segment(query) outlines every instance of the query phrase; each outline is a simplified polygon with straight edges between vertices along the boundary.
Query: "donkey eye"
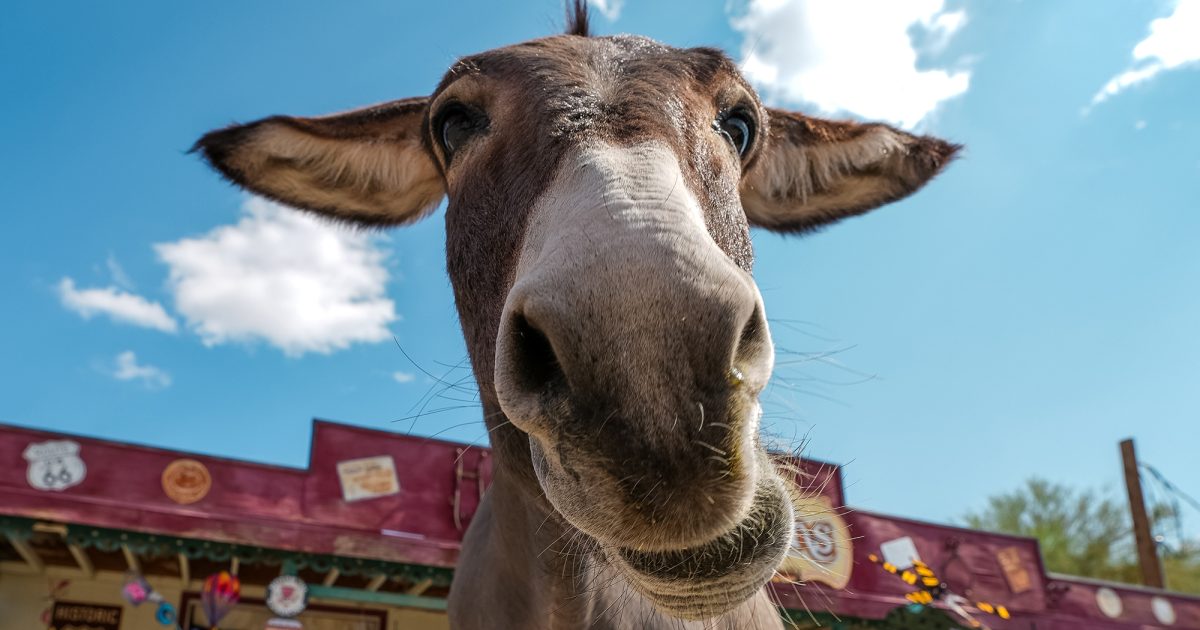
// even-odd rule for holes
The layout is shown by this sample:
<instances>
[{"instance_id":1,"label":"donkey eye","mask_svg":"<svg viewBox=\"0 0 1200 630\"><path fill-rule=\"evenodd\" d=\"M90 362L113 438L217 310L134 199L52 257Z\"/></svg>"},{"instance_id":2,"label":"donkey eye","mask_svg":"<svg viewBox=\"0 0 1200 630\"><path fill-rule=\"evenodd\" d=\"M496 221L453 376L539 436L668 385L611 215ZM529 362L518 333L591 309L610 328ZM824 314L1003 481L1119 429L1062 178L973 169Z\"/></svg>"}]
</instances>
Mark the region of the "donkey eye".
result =
<instances>
[{"instance_id":1,"label":"donkey eye","mask_svg":"<svg viewBox=\"0 0 1200 630\"><path fill-rule=\"evenodd\" d=\"M473 136L486 129L487 121L483 114L459 104L451 104L441 111L436 119L435 129L438 133L438 138L448 161L452 158L453 154L467 144Z\"/></svg>"},{"instance_id":2,"label":"donkey eye","mask_svg":"<svg viewBox=\"0 0 1200 630\"><path fill-rule=\"evenodd\" d=\"M754 137L755 128L753 118L741 111L737 110L718 117L714 122L714 129L723 135L731 144L739 156L744 156L751 144Z\"/></svg>"}]
</instances>

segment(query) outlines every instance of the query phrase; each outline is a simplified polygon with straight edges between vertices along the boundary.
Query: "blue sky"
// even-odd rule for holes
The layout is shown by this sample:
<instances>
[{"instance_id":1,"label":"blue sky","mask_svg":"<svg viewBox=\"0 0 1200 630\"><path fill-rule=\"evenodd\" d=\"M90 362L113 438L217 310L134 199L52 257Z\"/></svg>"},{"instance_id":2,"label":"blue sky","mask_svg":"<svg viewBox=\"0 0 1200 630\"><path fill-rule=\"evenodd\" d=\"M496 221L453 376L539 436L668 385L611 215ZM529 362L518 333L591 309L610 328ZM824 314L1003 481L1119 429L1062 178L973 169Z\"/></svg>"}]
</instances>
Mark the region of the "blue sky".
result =
<instances>
[{"instance_id":1,"label":"blue sky","mask_svg":"<svg viewBox=\"0 0 1200 630\"><path fill-rule=\"evenodd\" d=\"M784 443L805 442L808 455L847 464L848 498L856 507L946 522L1032 475L1120 492L1117 441L1135 436L1141 457L1194 496L1200 494L1200 333L1200 47L1200 1L1095 4L1089 0L883 3L873 7L799 0L609 3L595 30L644 34L674 45L716 45L747 64L748 73L772 103L827 115L883 119L967 144L966 154L943 177L909 200L802 239L755 233L758 279L781 353L775 383L765 397L769 431ZM185 150L207 129L275 113L318 114L428 92L456 56L551 33L562 24L558 0L523 3L352 3L16 3L0 23L1 151L5 207L1 216L0 421L295 466L306 463L310 417L477 442L486 438L478 410L456 391L425 401L432 382L421 371L468 377L444 264L442 215L387 234L342 233L246 196L221 181Z\"/></svg>"}]
</instances>

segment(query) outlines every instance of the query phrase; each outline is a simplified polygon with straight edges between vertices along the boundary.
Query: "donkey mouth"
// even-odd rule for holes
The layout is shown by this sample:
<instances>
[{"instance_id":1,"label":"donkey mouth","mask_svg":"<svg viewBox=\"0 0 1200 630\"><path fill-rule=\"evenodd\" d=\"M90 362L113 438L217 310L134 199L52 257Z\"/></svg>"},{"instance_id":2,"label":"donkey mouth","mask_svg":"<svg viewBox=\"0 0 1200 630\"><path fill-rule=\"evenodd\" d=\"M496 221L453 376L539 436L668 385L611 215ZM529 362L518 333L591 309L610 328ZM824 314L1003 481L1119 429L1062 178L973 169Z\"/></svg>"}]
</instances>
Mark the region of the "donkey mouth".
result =
<instances>
[{"instance_id":1,"label":"donkey mouth","mask_svg":"<svg viewBox=\"0 0 1200 630\"><path fill-rule=\"evenodd\" d=\"M786 553L794 534L794 516L791 502L778 477L765 474L757 486L751 510L745 518L732 529L705 543L684 549L661 551L643 551L618 547L609 549L606 554L617 569L624 573L632 586L664 612L683 619L695 620L708 619L729 611L756 593L772 576Z\"/></svg>"}]
</instances>

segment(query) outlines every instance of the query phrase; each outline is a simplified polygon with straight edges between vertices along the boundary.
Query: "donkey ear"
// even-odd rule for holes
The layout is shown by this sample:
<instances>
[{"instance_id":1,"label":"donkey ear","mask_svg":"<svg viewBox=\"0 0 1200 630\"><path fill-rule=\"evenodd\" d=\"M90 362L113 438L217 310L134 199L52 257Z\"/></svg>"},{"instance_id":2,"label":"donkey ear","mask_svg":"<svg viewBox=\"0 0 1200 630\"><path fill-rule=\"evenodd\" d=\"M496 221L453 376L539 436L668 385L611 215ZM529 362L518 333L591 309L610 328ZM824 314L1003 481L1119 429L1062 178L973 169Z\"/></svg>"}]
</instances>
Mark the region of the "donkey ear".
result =
<instances>
[{"instance_id":1,"label":"donkey ear","mask_svg":"<svg viewBox=\"0 0 1200 630\"><path fill-rule=\"evenodd\" d=\"M429 99L422 97L401 100L330 116L307 118L276 116L207 133L194 145L221 174L245 189L283 203L340 219L371 225L394 225L415 221L434 209L444 194L443 177L422 143L422 127Z\"/></svg>"},{"instance_id":2,"label":"donkey ear","mask_svg":"<svg viewBox=\"0 0 1200 630\"><path fill-rule=\"evenodd\" d=\"M769 109L769 135L765 149L744 177L741 186L742 205L751 224L781 232L800 232L814 229L847 217L857 215L907 196L920 188L947 165L961 147L932 137L912 135L886 125L829 121L775 109Z\"/></svg>"}]
</instances>

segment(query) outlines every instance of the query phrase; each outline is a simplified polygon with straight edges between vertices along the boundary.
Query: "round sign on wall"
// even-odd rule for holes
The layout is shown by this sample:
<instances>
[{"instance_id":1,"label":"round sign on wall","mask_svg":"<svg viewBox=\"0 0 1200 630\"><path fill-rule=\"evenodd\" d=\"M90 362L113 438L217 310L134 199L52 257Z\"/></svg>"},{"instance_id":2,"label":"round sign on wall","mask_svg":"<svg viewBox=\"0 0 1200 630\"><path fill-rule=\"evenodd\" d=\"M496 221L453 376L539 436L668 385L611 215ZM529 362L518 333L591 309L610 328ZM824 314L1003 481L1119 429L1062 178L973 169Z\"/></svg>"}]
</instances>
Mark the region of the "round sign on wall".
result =
<instances>
[{"instance_id":1,"label":"round sign on wall","mask_svg":"<svg viewBox=\"0 0 1200 630\"><path fill-rule=\"evenodd\" d=\"M161 481L164 492L171 500L179 504L191 504L199 501L207 495L212 485L212 478L206 466L201 462L190 459L177 459L169 464L163 471Z\"/></svg>"},{"instance_id":2,"label":"round sign on wall","mask_svg":"<svg viewBox=\"0 0 1200 630\"><path fill-rule=\"evenodd\" d=\"M1165 598L1160 596L1152 597L1151 604L1153 613L1157 621L1165 625L1173 625L1177 619L1177 615L1171 602Z\"/></svg>"},{"instance_id":3,"label":"round sign on wall","mask_svg":"<svg viewBox=\"0 0 1200 630\"><path fill-rule=\"evenodd\" d=\"M1123 613L1123 603L1118 593L1112 589L1107 587L1100 587L1096 593L1096 601L1099 608L1103 614L1110 618L1117 618Z\"/></svg>"},{"instance_id":4,"label":"round sign on wall","mask_svg":"<svg viewBox=\"0 0 1200 630\"><path fill-rule=\"evenodd\" d=\"M269 583L267 590L266 605L271 612L281 617L293 617L303 612L307 604L308 587L299 577L291 575L284 575L276 578Z\"/></svg>"}]
</instances>

